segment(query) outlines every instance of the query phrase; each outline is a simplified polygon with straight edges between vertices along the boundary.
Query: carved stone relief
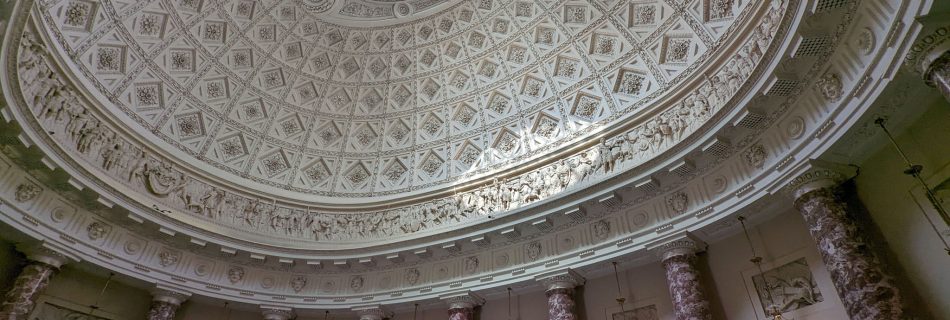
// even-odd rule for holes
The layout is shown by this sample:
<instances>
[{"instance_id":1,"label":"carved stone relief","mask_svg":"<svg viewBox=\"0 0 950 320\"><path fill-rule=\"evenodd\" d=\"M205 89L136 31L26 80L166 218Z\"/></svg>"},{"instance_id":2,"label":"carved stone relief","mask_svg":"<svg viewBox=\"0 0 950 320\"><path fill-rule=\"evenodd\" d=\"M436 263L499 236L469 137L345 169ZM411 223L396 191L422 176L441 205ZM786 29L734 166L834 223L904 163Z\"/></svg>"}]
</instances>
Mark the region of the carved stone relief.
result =
<instances>
[{"instance_id":1,"label":"carved stone relief","mask_svg":"<svg viewBox=\"0 0 950 320\"><path fill-rule=\"evenodd\" d=\"M405 276L406 283L409 285L415 285L417 284L419 280L421 275L418 269L414 268L411 268L406 271Z\"/></svg>"},{"instance_id":2,"label":"carved stone relief","mask_svg":"<svg viewBox=\"0 0 950 320\"><path fill-rule=\"evenodd\" d=\"M160 251L159 255L159 264L163 267L168 267L176 264L180 261L181 257L181 253L176 251L172 251L167 249Z\"/></svg>"},{"instance_id":3,"label":"carved stone relief","mask_svg":"<svg viewBox=\"0 0 950 320\"><path fill-rule=\"evenodd\" d=\"M667 205L674 213L679 214L685 213L689 206L689 202L688 195L684 192L680 191L674 193L667 198Z\"/></svg>"},{"instance_id":4,"label":"carved stone relief","mask_svg":"<svg viewBox=\"0 0 950 320\"><path fill-rule=\"evenodd\" d=\"M818 87L824 97L830 101L834 102L839 100L842 95L843 85L839 76L835 73L829 72L818 81Z\"/></svg>"},{"instance_id":5,"label":"carved stone relief","mask_svg":"<svg viewBox=\"0 0 950 320\"><path fill-rule=\"evenodd\" d=\"M24 183L19 185L18 185L15 191L14 199L18 202L26 202L32 200L38 196L43 190L37 185L32 183Z\"/></svg>"},{"instance_id":6,"label":"carved stone relief","mask_svg":"<svg viewBox=\"0 0 950 320\"><path fill-rule=\"evenodd\" d=\"M755 168L763 168L764 164L768 157L767 151L763 145L759 144L754 144L742 155L748 165Z\"/></svg>"},{"instance_id":7,"label":"carved stone relief","mask_svg":"<svg viewBox=\"0 0 950 320\"><path fill-rule=\"evenodd\" d=\"M87 226L86 231L88 236L90 240L99 240L107 234L109 230L108 226L105 225L99 222L93 222Z\"/></svg>"},{"instance_id":8,"label":"carved stone relief","mask_svg":"<svg viewBox=\"0 0 950 320\"><path fill-rule=\"evenodd\" d=\"M609 221L605 220L597 220L593 225L593 233L596 238L601 239L606 239L609 235L611 230L611 226Z\"/></svg>"},{"instance_id":9,"label":"carved stone relief","mask_svg":"<svg viewBox=\"0 0 950 320\"><path fill-rule=\"evenodd\" d=\"M236 267L236 266L230 268L227 273L228 279L232 284L236 284L244 280L245 274L245 270L241 267Z\"/></svg>"},{"instance_id":10,"label":"carved stone relief","mask_svg":"<svg viewBox=\"0 0 950 320\"><path fill-rule=\"evenodd\" d=\"M306 286L308 281L306 277L301 275L302 276L296 276L292 279L291 280L290 284L295 293L298 293L302 291Z\"/></svg>"}]
</instances>

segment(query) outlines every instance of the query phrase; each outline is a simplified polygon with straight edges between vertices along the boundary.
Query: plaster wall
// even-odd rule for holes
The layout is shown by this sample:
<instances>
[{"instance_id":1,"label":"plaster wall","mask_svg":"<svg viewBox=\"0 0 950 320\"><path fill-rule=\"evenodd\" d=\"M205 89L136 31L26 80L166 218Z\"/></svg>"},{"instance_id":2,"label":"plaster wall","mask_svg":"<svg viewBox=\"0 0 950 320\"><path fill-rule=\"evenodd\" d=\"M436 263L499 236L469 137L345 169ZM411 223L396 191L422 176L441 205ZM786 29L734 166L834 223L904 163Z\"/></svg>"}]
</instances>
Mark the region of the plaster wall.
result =
<instances>
[{"instance_id":1,"label":"plaster wall","mask_svg":"<svg viewBox=\"0 0 950 320\"><path fill-rule=\"evenodd\" d=\"M0 241L0 288L6 288L11 287L17 274L25 262L25 258L19 253L15 249L14 245L7 242Z\"/></svg>"},{"instance_id":2,"label":"plaster wall","mask_svg":"<svg viewBox=\"0 0 950 320\"><path fill-rule=\"evenodd\" d=\"M902 174L906 166L889 144L882 143L876 152L861 164L861 174L855 179L857 192L895 259L902 268L906 277L916 289L922 303L936 319L950 319L950 305L946 302L950 294L950 274L947 273L950 257L945 251L939 236L925 219L927 213L944 233L944 239L950 241L946 226L935 213L912 177ZM938 97L924 113L897 136L896 140L911 160L924 166L923 176L932 187L950 179L950 104ZM950 189L938 192L943 198L943 206L950 208Z\"/></svg>"}]
</instances>

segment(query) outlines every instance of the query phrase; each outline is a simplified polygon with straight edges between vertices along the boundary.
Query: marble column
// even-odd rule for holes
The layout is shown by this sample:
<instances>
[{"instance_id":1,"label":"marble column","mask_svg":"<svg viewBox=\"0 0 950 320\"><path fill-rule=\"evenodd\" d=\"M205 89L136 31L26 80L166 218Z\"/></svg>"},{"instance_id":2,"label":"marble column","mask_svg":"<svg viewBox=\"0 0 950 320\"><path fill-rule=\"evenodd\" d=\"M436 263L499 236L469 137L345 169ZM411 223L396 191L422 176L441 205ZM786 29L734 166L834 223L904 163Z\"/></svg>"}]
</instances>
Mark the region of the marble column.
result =
<instances>
[{"instance_id":1,"label":"marble column","mask_svg":"<svg viewBox=\"0 0 950 320\"><path fill-rule=\"evenodd\" d=\"M359 320L381 320L387 317L389 315L383 307L379 305L374 306L370 306L358 307L353 309L357 314L359 316Z\"/></svg>"},{"instance_id":2,"label":"marble column","mask_svg":"<svg viewBox=\"0 0 950 320\"><path fill-rule=\"evenodd\" d=\"M28 263L22 270L15 280L13 285L5 295L0 310L0 320L12 320L27 319L28 314L34 310L36 300L48 285L51 277L57 273L62 265L70 261L79 261L58 251L42 246L36 246L21 250L27 255Z\"/></svg>"},{"instance_id":3,"label":"marble column","mask_svg":"<svg viewBox=\"0 0 950 320\"><path fill-rule=\"evenodd\" d=\"M293 316L293 311L291 308L274 306L261 306L262 315L264 320L290 320Z\"/></svg>"},{"instance_id":4,"label":"marble column","mask_svg":"<svg viewBox=\"0 0 950 320\"><path fill-rule=\"evenodd\" d=\"M803 217L838 293L851 319L859 320L872 319L902 319L903 314L901 298L892 278L885 273L879 260L867 247L853 218L849 216L847 204L836 193L836 187L852 175L843 169L828 169L820 167L814 167L795 179L786 189L794 196L794 204Z\"/></svg>"},{"instance_id":5,"label":"marble column","mask_svg":"<svg viewBox=\"0 0 950 320\"><path fill-rule=\"evenodd\" d=\"M950 51L945 51L930 63L924 74L924 79L927 84L940 90L946 100L950 102Z\"/></svg>"},{"instance_id":6,"label":"marble column","mask_svg":"<svg viewBox=\"0 0 950 320\"><path fill-rule=\"evenodd\" d=\"M541 281L546 287L546 295L548 300L549 314L549 320L574 320L578 319L575 308L576 304L574 298L575 288L584 284L586 280L573 270L568 269L540 276L536 279Z\"/></svg>"},{"instance_id":7,"label":"marble column","mask_svg":"<svg viewBox=\"0 0 950 320\"><path fill-rule=\"evenodd\" d=\"M666 275L674 309L676 320L703 320L712 319L709 303L705 296L700 280L701 276L698 266L698 259L696 255L700 247L699 242L687 236L685 236L665 243L656 248L661 258L661 262L666 271Z\"/></svg>"},{"instance_id":8,"label":"marble column","mask_svg":"<svg viewBox=\"0 0 950 320\"><path fill-rule=\"evenodd\" d=\"M920 22L925 24L940 25L941 27L929 30L925 27L905 57L906 65L910 66L915 72L921 75L926 84L939 90L947 101L950 101L950 26L946 26L941 17L921 17Z\"/></svg>"},{"instance_id":9,"label":"marble column","mask_svg":"<svg viewBox=\"0 0 950 320\"><path fill-rule=\"evenodd\" d=\"M474 320L474 307L484 304L485 300L476 294L469 292L465 292L464 293L454 294L440 298L448 304L448 314L449 320Z\"/></svg>"},{"instance_id":10,"label":"marble column","mask_svg":"<svg viewBox=\"0 0 950 320\"><path fill-rule=\"evenodd\" d=\"M152 300L150 308L147 314L147 320L174 320L177 311L181 304L187 300L191 294L189 293L162 286L159 286L151 291L152 295Z\"/></svg>"}]
</instances>

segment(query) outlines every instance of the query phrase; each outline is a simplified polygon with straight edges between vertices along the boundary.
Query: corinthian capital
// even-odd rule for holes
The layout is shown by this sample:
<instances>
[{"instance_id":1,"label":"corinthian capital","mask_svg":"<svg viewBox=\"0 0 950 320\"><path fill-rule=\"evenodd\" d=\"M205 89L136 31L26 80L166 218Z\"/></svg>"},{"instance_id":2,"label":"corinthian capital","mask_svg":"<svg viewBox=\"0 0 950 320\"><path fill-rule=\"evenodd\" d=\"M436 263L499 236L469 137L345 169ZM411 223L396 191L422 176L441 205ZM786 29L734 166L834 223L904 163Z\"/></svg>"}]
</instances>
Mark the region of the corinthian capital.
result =
<instances>
[{"instance_id":1,"label":"corinthian capital","mask_svg":"<svg viewBox=\"0 0 950 320\"><path fill-rule=\"evenodd\" d=\"M192 294L188 292L162 285L158 285L151 290L153 301L159 301L168 303L174 305L180 305L186 301Z\"/></svg>"},{"instance_id":2,"label":"corinthian capital","mask_svg":"<svg viewBox=\"0 0 950 320\"><path fill-rule=\"evenodd\" d=\"M541 282L546 286L546 290L559 289L570 289L582 285L586 282L585 278L570 268L561 270L537 276L536 280Z\"/></svg>"},{"instance_id":3,"label":"corinthian capital","mask_svg":"<svg viewBox=\"0 0 950 320\"><path fill-rule=\"evenodd\" d=\"M476 306L481 305L485 303L484 299L478 295L469 291L468 291L440 297L440 299L445 302L449 305L449 309L461 308L466 309L470 309Z\"/></svg>"},{"instance_id":4,"label":"corinthian capital","mask_svg":"<svg viewBox=\"0 0 950 320\"><path fill-rule=\"evenodd\" d=\"M264 320L286 320L290 319L293 315L293 311L291 308L278 306L271 306L261 305L261 309Z\"/></svg>"},{"instance_id":5,"label":"corinthian capital","mask_svg":"<svg viewBox=\"0 0 950 320\"><path fill-rule=\"evenodd\" d=\"M783 190L795 199L805 194L812 191L824 188L832 188L855 176L857 172L855 168L850 166L817 160L811 160L798 172L800 172Z\"/></svg>"},{"instance_id":6,"label":"corinthian capital","mask_svg":"<svg viewBox=\"0 0 950 320\"><path fill-rule=\"evenodd\" d=\"M60 268L63 265L70 262L76 262L81 261L77 256L67 253L67 251L60 249L49 243L44 242L44 243L24 245L18 245L17 249L26 255L27 259L49 265L56 268Z\"/></svg>"},{"instance_id":7,"label":"corinthian capital","mask_svg":"<svg viewBox=\"0 0 950 320\"><path fill-rule=\"evenodd\" d=\"M352 308L354 312L355 311L360 318L360 320L381 320L389 315L385 309L380 305L374 305L370 306L365 306Z\"/></svg>"},{"instance_id":8,"label":"corinthian capital","mask_svg":"<svg viewBox=\"0 0 950 320\"><path fill-rule=\"evenodd\" d=\"M659 243L652 247L652 248L662 261L674 256L683 255L692 255L702 251L704 244L702 241L687 233Z\"/></svg>"}]
</instances>

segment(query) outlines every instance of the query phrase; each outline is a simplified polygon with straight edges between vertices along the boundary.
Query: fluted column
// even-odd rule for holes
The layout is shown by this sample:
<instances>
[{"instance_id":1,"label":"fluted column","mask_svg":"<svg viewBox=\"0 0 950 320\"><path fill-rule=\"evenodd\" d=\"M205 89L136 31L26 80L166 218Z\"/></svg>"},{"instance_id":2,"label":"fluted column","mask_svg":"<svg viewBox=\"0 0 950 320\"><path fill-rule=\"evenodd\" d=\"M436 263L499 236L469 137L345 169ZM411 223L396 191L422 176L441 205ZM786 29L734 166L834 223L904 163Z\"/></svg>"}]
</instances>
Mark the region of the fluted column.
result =
<instances>
[{"instance_id":1,"label":"fluted column","mask_svg":"<svg viewBox=\"0 0 950 320\"><path fill-rule=\"evenodd\" d=\"M546 287L546 295L548 300L549 312L549 320L574 320L578 319L575 308L576 304L574 299L575 287L583 285L586 282L584 278L572 270L568 269L544 275L537 277Z\"/></svg>"},{"instance_id":2,"label":"fluted column","mask_svg":"<svg viewBox=\"0 0 950 320\"><path fill-rule=\"evenodd\" d=\"M181 304L187 300L191 294L189 293L162 286L159 286L151 291L153 297L150 308L147 314L147 320L174 320L177 311Z\"/></svg>"},{"instance_id":3,"label":"fluted column","mask_svg":"<svg viewBox=\"0 0 950 320\"><path fill-rule=\"evenodd\" d=\"M696 254L699 250L699 242L685 236L663 244L657 247L657 252L660 256L662 264L666 271L666 275L675 313L676 320L706 320L712 318L709 303L705 296L700 279L701 278Z\"/></svg>"},{"instance_id":4,"label":"fluted column","mask_svg":"<svg viewBox=\"0 0 950 320\"><path fill-rule=\"evenodd\" d=\"M383 307L379 305L371 306L358 307L353 309L357 314L359 316L359 320L382 320L388 315L386 311Z\"/></svg>"},{"instance_id":5,"label":"fluted column","mask_svg":"<svg viewBox=\"0 0 950 320\"><path fill-rule=\"evenodd\" d=\"M293 315L293 311L291 308L275 306L261 306L261 310L262 314L264 320L289 320Z\"/></svg>"},{"instance_id":6,"label":"fluted column","mask_svg":"<svg viewBox=\"0 0 950 320\"><path fill-rule=\"evenodd\" d=\"M78 261L78 259L66 255L58 251L42 246L36 246L21 250L27 255L28 263L16 278L12 288L5 294L0 313L0 320L12 320L27 319L28 314L34 309L36 298L44 291L53 275L59 271L60 267L71 260Z\"/></svg>"},{"instance_id":7,"label":"fluted column","mask_svg":"<svg viewBox=\"0 0 950 320\"><path fill-rule=\"evenodd\" d=\"M869 251L853 219L848 213L848 206L836 193L837 186L852 175L840 168L814 167L792 181L787 190L794 196L794 205L802 215L840 297L851 319L859 320L874 319L901 319L903 315L900 294L893 282L893 278L885 273L880 262L873 252Z\"/></svg>"},{"instance_id":8,"label":"fluted column","mask_svg":"<svg viewBox=\"0 0 950 320\"><path fill-rule=\"evenodd\" d=\"M469 292L460 293L443 297L440 299L447 303L449 308L448 311L449 320L474 320L474 307L484 304L485 300L476 294Z\"/></svg>"}]
</instances>

